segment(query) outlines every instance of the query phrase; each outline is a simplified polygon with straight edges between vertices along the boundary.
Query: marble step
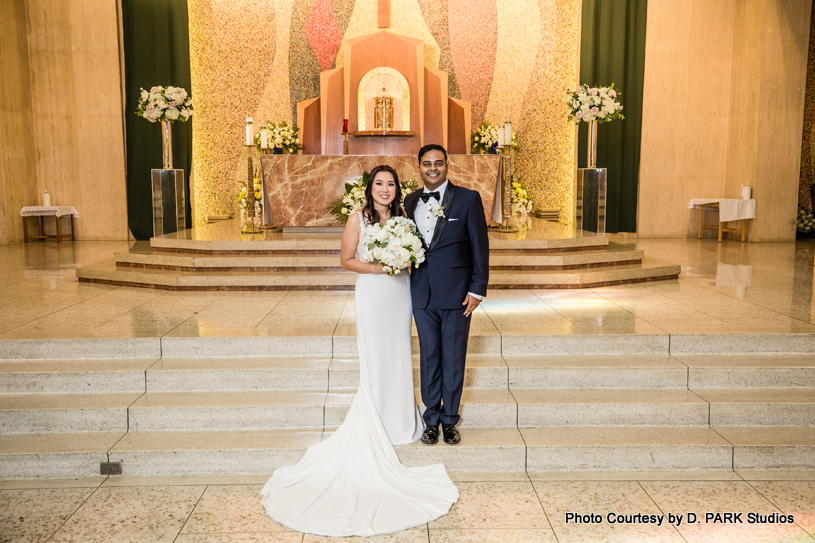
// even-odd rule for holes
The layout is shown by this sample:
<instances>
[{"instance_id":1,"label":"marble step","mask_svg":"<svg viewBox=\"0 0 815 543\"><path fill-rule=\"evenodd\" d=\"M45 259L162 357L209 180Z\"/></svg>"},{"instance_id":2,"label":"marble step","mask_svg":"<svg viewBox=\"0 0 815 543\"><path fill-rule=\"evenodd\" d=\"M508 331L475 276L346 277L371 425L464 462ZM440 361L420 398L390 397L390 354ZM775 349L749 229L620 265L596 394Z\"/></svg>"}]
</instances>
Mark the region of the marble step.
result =
<instances>
[{"instance_id":1,"label":"marble step","mask_svg":"<svg viewBox=\"0 0 815 543\"><path fill-rule=\"evenodd\" d=\"M758 470L815 469L815 436L810 428L769 427L749 428L647 428L544 427L540 428L462 428L462 443L454 447L444 445L428 446L418 443L396 448L400 460L408 466L420 466L442 462L451 472L538 472L595 470L612 471L699 471L740 469ZM328 434L318 430L268 430L262 431L164 432L112 432L57 434L0 435L0 480L41 477L70 478L99 476L99 462L122 461L123 474L135 476L245 475L269 475L277 468L296 463L308 447Z\"/></svg>"},{"instance_id":2,"label":"marble step","mask_svg":"<svg viewBox=\"0 0 815 543\"><path fill-rule=\"evenodd\" d=\"M518 404L518 427L556 426L571 427L590 426L601 427L652 426L668 426L672 427L693 426L701 427L709 424L709 404L691 391L679 389L671 390L650 390L534 389L521 389L511 388L510 392Z\"/></svg>"},{"instance_id":3,"label":"marble step","mask_svg":"<svg viewBox=\"0 0 815 543\"><path fill-rule=\"evenodd\" d=\"M329 368L333 359L329 356L206 358L165 358L160 360L146 372L147 391L160 393L183 392L303 390L326 391L329 385Z\"/></svg>"},{"instance_id":4,"label":"marble step","mask_svg":"<svg viewBox=\"0 0 815 543\"><path fill-rule=\"evenodd\" d=\"M461 404L459 412L461 419L459 425L463 428L508 428L517 426L517 403L508 389L487 389L465 388L462 393ZM327 398L325 412L325 427L332 429L338 427L345 418L357 390L353 389L331 389ZM421 412L424 411L420 390L416 388L415 395Z\"/></svg>"},{"instance_id":5,"label":"marble step","mask_svg":"<svg viewBox=\"0 0 815 543\"><path fill-rule=\"evenodd\" d=\"M128 407L138 399L141 393L99 394L17 395L0 396L0 434L74 433L99 432L128 431Z\"/></svg>"},{"instance_id":6,"label":"marble step","mask_svg":"<svg viewBox=\"0 0 815 543\"><path fill-rule=\"evenodd\" d=\"M527 471L531 473L562 470L605 470L616 471L681 470L707 470L728 469L732 467L733 446L709 427L554 427L520 428L527 450Z\"/></svg>"},{"instance_id":7,"label":"marble step","mask_svg":"<svg viewBox=\"0 0 815 543\"><path fill-rule=\"evenodd\" d=\"M224 231L209 233L204 232L205 228L198 228L182 231L150 240L149 247L156 251L206 255L219 254L262 254L270 252L293 251L339 250L341 245L341 232L324 233L314 232L280 233L266 232L250 235ZM495 231L489 231L489 242L491 250L518 249L561 251L567 250L589 250L593 248L602 248L609 245L609 238L589 232L575 231L568 227L548 223L545 228L531 230L519 240L517 234L501 234Z\"/></svg>"},{"instance_id":8,"label":"marble step","mask_svg":"<svg viewBox=\"0 0 815 543\"><path fill-rule=\"evenodd\" d=\"M685 389L687 385L687 367L666 354L642 355L539 355L510 355L506 354L502 357L508 367L510 388L529 389L533 388L558 389Z\"/></svg>"},{"instance_id":9,"label":"marble step","mask_svg":"<svg viewBox=\"0 0 815 543\"><path fill-rule=\"evenodd\" d=\"M145 392L145 370L156 364L156 358L127 360L115 359L81 360L0 360L0 395L23 394L104 394Z\"/></svg>"},{"instance_id":10,"label":"marble step","mask_svg":"<svg viewBox=\"0 0 815 543\"><path fill-rule=\"evenodd\" d=\"M774 387L783 388L802 387L815 388L815 355L809 354L750 354L748 355L676 355L677 360L689 367L688 383L691 388L746 388L751 387L770 388Z\"/></svg>"},{"instance_id":11,"label":"marble step","mask_svg":"<svg viewBox=\"0 0 815 543\"><path fill-rule=\"evenodd\" d=\"M506 389L508 384L508 368L502 357L498 354L468 354L465 368L464 383L465 390L469 388L490 389ZM357 357L334 357L329 368L329 385L333 388L357 388L359 380L359 361ZM413 356L413 377L415 383L419 383L421 379L419 370L420 362L418 354Z\"/></svg>"},{"instance_id":12,"label":"marble step","mask_svg":"<svg viewBox=\"0 0 815 543\"><path fill-rule=\"evenodd\" d=\"M783 427L761 426L759 427L714 427L715 431L734 446L733 461L735 469L780 470L815 469L815 430L812 426L804 427Z\"/></svg>"},{"instance_id":13,"label":"marble step","mask_svg":"<svg viewBox=\"0 0 815 543\"><path fill-rule=\"evenodd\" d=\"M694 392L710 404L710 425L716 427L739 426L788 426L809 427L815 435L815 388L776 388L766 389L756 388L734 389L698 389Z\"/></svg>"},{"instance_id":14,"label":"marble step","mask_svg":"<svg viewBox=\"0 0 815 543\"><path fill-rule=\"evenodd\" d=\"M108 451L125 435L125 430L115 432L18 434L0 434L0 480L38 478L88 478L100 476L100 463L109 461Z\"/></svg>"},{"instance_id":15,"label":"marble step","mask_svg":"<svg viewBox=\"0 0 815 543\"><path fill-rule=\"evenodd\" d=\"M215 272L234 271L280 272L301 270L316 271L339 271L339 252L317 251L311 254L282 255L278 256L229 255L221 256L202 256L138 250L125 253L115 253L113 259L119 268L131 267L137 269L157 269L181 271ZM495 269L506 268L557 269L588 268L641 263L645 251L619 249L603 250L539 253L527 251L497 250L490 255L490 267Z\"/></svg>"},{"instance_id":16,"label":"marble step","mask_svg":"<svg viewBox=\"0 0 815 543\"><path fill-rule=\"evenodd\" d=\"M357 275L344 271L291 271L275 273L263 272L193 272L117 267L113 259L95 264L78 268L76 273L79 281L177 290L353 290ZM490 272L489 288L584 288L677 278L681 270L680 266L644 257L642 264L568 270L497 270Z\"/></svg>"},{"instance_id":17,"label":"marble step","mask_svg":"<svg viewBox=\"0 0 815 543\"><path fill-rule=\"evenodd\" d=\"M110 450L110 459L123 462L123 472L128 475L145 476L165 476L207 474L251 475L268 474L281 467L295 464L302 456L306 448L328 435L320 431L308 430L270 430L264 431L186 432L130 432ZM441 463L450 471L524 472L526 448L517 428L492 429L471 429L467 431L467 440L454 447L441 444L430 447L419 442L396 448L400 460L409 467Z\"/></svg>"}]
</instances>

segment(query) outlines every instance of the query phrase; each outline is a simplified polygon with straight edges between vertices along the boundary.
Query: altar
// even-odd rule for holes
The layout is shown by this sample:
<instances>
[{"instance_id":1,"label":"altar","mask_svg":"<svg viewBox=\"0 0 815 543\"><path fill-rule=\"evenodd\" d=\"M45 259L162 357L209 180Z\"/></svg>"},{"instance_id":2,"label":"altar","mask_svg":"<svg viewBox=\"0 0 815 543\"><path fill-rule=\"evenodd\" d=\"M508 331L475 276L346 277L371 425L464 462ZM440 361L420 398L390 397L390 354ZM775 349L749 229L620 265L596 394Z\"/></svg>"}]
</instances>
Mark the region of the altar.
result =
<instances>
[{"instance_id":1,"label":"altar","mask_svg":"<svg viewBox=\"0 0 815 543\"><path fill-rule=\"evenodd\" d=\"M264 198L264 223L272 223L278 227L289 227L340 226L337 221L329 212L329 204L344 193L345 185L381 163L395 168L401 182L413 178L420 187L421 183L416 155L392 155L388 156L366 155L262 155L259 159ZM487 219L501 222L500 198L496 199L500 187L501 157L497 155L449 155L449 178L453 183L480 192Z\"/></svg>"}]
</instances>

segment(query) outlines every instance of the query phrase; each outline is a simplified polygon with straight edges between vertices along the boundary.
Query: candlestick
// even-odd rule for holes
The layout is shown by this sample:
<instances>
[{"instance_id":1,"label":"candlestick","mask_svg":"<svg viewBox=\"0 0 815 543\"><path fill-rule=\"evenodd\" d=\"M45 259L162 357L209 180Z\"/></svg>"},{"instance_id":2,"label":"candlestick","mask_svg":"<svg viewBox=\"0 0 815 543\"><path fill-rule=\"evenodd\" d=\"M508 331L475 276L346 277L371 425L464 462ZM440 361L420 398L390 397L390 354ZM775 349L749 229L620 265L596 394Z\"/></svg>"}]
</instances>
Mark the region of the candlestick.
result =
<instances>
[{"instance_id":1,"label":"candlestick","mask_svg":"<svg viewBox=\"0 0 815 543\"><path fill-rule=\"evenodd\" d=\"M498 127L498 136L497 141L498 147L502 147L504 146L505 136L505 129L503 126L499 126L501 127Z\"/></svg>"},{"instance_id":2,"label":"candlestick","mask_svg":"<svg viewBox=\"0 0 815 543\"><path fill-rule=\"evenodd\" d=\"M267 149L268 147L268 134L267 127L266 129L265 127L261 129L261 149Z\"/></svg>"},{"instance_id":3,"label":"candlestick","mask_svg":"<svg viewBox=\"0 0 815 543\"><path fill-rule=\"evenodd\" d=\"M253 131L252 122L253 122L252 117L246 117L246 140L245 145L254 145L254 135Z\"/></svg>"},{"instance_id":4,"label":"candlestick","mask_svg":"<svg viewBox=\"0 0 815 543\"><path fill-rule=\"evenodd\" d=\"M511 122L508 117L505 121L505 127L504 140L506 146L512 146L512 127Z\"/></svg>"},{"instance_id":5,"label":"candlestick","mask_svg":"<svg viewBox=\"0 0 815 543\"><path fill-rule=\"evenodd\" d=\"M342 131L343 133L347 133L348 131L348 119L343 119L343 127Z\"/></svg>"}]
</instances>

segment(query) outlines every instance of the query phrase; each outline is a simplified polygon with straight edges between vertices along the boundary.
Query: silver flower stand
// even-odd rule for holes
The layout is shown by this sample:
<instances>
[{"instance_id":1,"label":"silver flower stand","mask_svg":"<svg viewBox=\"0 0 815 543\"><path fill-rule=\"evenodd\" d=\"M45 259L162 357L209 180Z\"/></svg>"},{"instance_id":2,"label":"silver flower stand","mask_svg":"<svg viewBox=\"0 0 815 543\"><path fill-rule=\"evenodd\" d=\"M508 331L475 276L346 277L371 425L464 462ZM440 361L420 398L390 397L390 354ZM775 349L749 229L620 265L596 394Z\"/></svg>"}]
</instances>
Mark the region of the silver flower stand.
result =
<instances>
[{"instance_id":1,"label":"silver flower stand","mask_svg":"<svg viewBox=\"0 0 815 543\"><path fill-rule=\"evenodd\" d=\"M606 194L607 172L606 168L578 168L577 173L576 208L576 229L604 235L606 223Z\"/></svg>"},{"instance_id":2,"label":"silver flower stand","mask_svg":"<svg viewBox=\"0 0 815 543\"><path fill-rule=\"evenodd\" d=\"M186 228L184 177L184 171L180 169L151 169L154 237L170 234Z\"/></svg>"}]
</instances>

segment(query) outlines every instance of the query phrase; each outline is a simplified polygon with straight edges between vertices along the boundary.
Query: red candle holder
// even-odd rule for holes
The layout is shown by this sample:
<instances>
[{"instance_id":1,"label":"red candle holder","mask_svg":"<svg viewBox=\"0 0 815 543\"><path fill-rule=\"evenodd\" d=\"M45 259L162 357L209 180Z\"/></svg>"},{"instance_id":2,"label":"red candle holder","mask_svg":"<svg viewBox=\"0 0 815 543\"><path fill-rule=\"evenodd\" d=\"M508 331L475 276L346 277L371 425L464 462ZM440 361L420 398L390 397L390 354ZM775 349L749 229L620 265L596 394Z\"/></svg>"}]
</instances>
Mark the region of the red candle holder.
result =
<instances>
[{"instance_id":1,"label":"red candle holder","mask_svg":"<svg viewBox=\"0 0 815 543\"><path fill-rule=\"evenodd\" d=\"M343 119L343 130L342 128L343 133L347 133L348 131L348 119Z\"/></svg>"}]
</instances>

